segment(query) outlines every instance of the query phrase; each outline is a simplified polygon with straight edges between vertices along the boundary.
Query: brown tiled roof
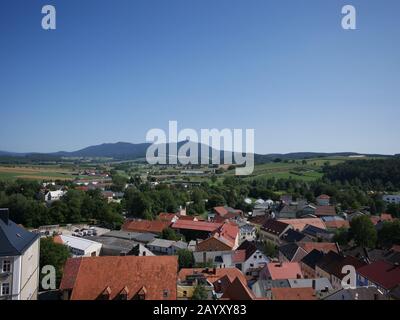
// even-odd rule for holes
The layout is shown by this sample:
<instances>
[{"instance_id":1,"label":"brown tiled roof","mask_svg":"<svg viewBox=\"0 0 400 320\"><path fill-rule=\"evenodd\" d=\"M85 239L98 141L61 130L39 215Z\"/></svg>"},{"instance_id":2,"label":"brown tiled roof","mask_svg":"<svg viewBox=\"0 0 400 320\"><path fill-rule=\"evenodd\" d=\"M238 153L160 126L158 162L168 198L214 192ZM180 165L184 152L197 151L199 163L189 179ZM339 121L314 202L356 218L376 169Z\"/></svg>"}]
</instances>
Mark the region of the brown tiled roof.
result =
<instances>
[{"instance_id":1,"label":"brown tiled roof","mask_svg":"<svg viewBox=\"0 0 400 320\"><path fill-rule=\"evenodd\" d=\"M317 199L330 199L330 196L326 195L327 194L323 194L319 196L318 195Z\"/></svg>"},{"instance_id":2,"label":"brown tiled roof","mask_svg":"<svg viewBox=\"0 0 400 320\"><path fill-rule=\"evenodd\" d=\"M272 295L272 299L275 300L317 300L314 289L312 288L273 288L271 289Z\"/></svg>"},{"instance_id":3,"label":"brown tiled roof","mask_svg":"<svg viewBox=\"0 0 400 320\"><path fill-rule=\"evenodd\" d=\"M223 225L221 223L217 223L198 221L193 221L179 220L173 224L171 228L177 229L192 230L208 232L214 232Z\"/></svg>"},{"instance_id":4,"label":"brown tiled roof","mask_svg":"<svg viewBox=\"0 0 400 320\"><path fill-rule=\"evenodd\" d=\"M255 296L245 283L247 282L243 282L238 278L236 278L228 287L225 291L222 297L222 299L239 301L254 300Z\"/></svg>"},{"instance_id":5,"label":"brown tiled roof","mask_svg":"<svg viewBox=\"0 0 400 320\"><path fill-rule=\"evenodd\" d=\"M303 231L306 226L309 225L319 228L324 229L325 231L326 227L322 219L318 218L304 218L302 219L280 219L278 220L282 222L288 224L292 226L294 230Z\"/></svg>"},{"instance_id":6,"label":"brown tiled roof","mask_svg":"<svg viewBox=\"0 0 400 320\"><path fill-rule=\"evenodd\" d=\"M62 290L72 290L71 300L97 300L107 288L110 296L110 300L118 299L122 290L129 291L128 300L135 299L144 287L146 291L145 300L176 300L177 294L177 276L178 264L177 257L173 256L143 257L129 256L113 257L109 257L99 257L77 258L69 259L66 264L64 269L64 273L60 288Z\"/></svg>"},{"instance_id":7,"label":"brown tiled roof","mask_svg":"<svg viewBox=\"0 0 400 320\"><path fill-rule=\"evenodd\" d=\"M271 219L270 219L266 221L262 227L263 230L267 232L278 236L284 232L288 226L288 224L277 220Z\"/></svg>"},{"instance_id":8,"label":"brown tiled roof","mask_svg":"<svg viewBox=\"0 0 400 320\"><path fill-rule=\"evenodd\" d=\"M299 246L304 249L307 253L311 252L312 250L316 250L321 251L325 253L328 253L329 251L333 251L337 253L339 253L339 251L337 246L335 243L325 242L305 242L303 243L299 243Z\"/></svg>"},{"instance_id":9,"label":"brown tiled roof","mask_svg":"<svg viewBox=\"0 0 400 320\"><path fill-rule=\"evenodd\" d=\"M303 276L300 265L298 262L288 262L278 263L272 262L274 263L268 263L267 266L271 279L273 280L292 279L303 278Z\"/></svg>"},{"instance_id":10,"label":"brown tiled roof","mask_svg":"<svg viewBox=\"0 0 400 320\"><path fill-rule=\"evenodd\" d=\"M163 230L167 228L171 225L171 222L165 221L153 220L155 221L145 220L127 220L122 227L122 230L127 232L152 233L162 233Z\"/></svg>"},{"instance_id":11,"label":"brown tiled roof","mask_svg":"<svg viewBox=\"0 0 400 320\"><path fill-rule=\"evenodd\" d=\"M346 228L346 229L350 228L350 224L349 221L345 220L335 220L331 221L325 221L325 224L327 228L331 229L335 229Z\"/></svg>"},{"instance_id":12,"label":"brown tiled roof","mask_svg":"<svg viewBox=\"0 0 400 320\"><path fill-rule=\"evenodd\" d=\"M336 211L334 206L317 206L314 214L317 216L334 216L336 215Z\"/></svg>"}]
</instances>

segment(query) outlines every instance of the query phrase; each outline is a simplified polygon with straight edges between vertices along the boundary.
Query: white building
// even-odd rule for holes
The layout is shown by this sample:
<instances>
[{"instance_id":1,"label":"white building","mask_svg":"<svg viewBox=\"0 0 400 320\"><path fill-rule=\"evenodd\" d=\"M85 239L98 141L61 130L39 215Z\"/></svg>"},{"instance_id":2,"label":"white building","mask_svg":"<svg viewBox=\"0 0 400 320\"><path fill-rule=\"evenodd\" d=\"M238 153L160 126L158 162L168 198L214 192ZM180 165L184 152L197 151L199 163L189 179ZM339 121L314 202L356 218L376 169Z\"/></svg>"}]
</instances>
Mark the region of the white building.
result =
<instances>
[{"instance_id":1,"label":"white building","mask_svg":"<svg viewBox=\"0 0 400 320\"><path fill-rule=\"evenodd\" d=\"M95 242L87 239L66 235L55 236L54 240L55 242L66 245L70 250L74 257L82 257L99 256L101 251L102 245L101 243Z\"/></svg>"},{"instance_id":2,"label":"white building","mask_svg":"<svg viewBox=\"0 0 400 320\"><path fill-rule=\"evenodd\" d=\"M9 219L9 214L8 209L0 209L0 300L37 300L39 285L39 260L40 244L39 235L29 232L16 224Z\"/></svg>"},{"instance_id":3,"label":"white building","mask_svg":"<svg viewBox=\"0 0 400 320\"><path fill-rule=\"evenodd\" d=\"M58 190L56 191L50 191L45 194L45 200L47 203L51 203L55 201L59 201L66 193L66 192L62 190Z\"/></svg>"},{"instance_id":4,"label":"white building","mask_svg":"<svg viewBox=\"0 0 400 320\"><path fill-rule=\"evenodd\" d=\"M384 201L389 203L400 204L400 195L384 195L383 198Z\"/></svg>"},{"instance_id":5,"label":"white building","mask_svg":"<svg viewBox=\"0 0 400 320\"><path fill-rule=\"evenodd\" d=\"M239 233L240 233L239 237L239 242L240 244L247 240L251 242L256 240L257 236L257 230L255 226L249 224L245 224L239 227Z\"/></svg>"}]
</instances>

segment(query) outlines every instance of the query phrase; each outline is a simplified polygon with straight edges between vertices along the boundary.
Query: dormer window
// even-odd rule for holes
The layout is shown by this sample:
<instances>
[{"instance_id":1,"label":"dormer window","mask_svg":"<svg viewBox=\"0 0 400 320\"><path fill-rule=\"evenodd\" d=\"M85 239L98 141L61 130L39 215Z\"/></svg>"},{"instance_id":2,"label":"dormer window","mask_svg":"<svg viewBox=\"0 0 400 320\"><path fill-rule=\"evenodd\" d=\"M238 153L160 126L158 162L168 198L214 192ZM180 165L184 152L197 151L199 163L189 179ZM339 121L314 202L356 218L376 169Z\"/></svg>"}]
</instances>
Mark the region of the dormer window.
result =
<instances>
[{"instance_id":1,"label":"dormer window","mask_svg":"<svg viewBox=\"0 0 400 320\"><path fill-rule=\"evenodd\" d=\"M99 300L110 300L111 294L111 288L109 287L107 287L102 293L99 298L101 299Z\"/></svg>"},{"instance_id":2,"label":"dormer window","mask_svg":"<svg viewBox=\"0 0 400 320\"><path fill-rule=\"evenodd\" d=\"M163 298L165 299L169 298L169 291L170 290L166 289L164 290L163 291Z\"/></svg>"}]
</instances>

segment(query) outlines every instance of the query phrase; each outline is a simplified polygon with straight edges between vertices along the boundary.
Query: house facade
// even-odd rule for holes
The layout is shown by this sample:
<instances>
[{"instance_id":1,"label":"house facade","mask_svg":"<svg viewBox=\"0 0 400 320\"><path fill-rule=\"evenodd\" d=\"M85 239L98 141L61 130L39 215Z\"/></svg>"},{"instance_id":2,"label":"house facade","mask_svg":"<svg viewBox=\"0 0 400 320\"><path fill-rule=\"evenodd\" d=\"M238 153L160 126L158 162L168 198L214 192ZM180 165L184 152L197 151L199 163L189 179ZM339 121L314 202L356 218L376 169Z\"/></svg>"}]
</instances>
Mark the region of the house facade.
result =
<instances>
[{"instance_id":1,"label":"house facade","mask_svg":"<svg viewBox=\"0 0 400 320\"><path fill-rule=\"evenodd\" d=\"M39 235L27 231L10 220L8 209L0 209L0 300L37 300L39 285L39 262L40 242Z\"/></svg>"}]
</instances>

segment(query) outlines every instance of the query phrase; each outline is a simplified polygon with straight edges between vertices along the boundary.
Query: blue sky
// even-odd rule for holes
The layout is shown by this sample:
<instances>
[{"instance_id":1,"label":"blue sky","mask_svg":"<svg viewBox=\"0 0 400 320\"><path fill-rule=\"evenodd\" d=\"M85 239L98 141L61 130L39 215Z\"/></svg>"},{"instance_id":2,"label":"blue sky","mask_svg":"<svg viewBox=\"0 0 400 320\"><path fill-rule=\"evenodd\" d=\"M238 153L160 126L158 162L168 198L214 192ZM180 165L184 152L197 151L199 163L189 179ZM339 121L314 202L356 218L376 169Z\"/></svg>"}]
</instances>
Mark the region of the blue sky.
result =
<instances>
[{"instance_id":1,"label":"blue sky","mask_svg":"<svg viewBox=\"0 0 400 320\"><path fill-rule=\"evenodd\" d=\"M396 0L309 0L305 1L283 0L71 0L2 0L0 6L0 150L21 152L71 150L105 142L144 142L147 131L153 128L167 129L169 120L177 120L181 128L254 128L256 153L308 151L354 151L366 153L399 153L400 81L400 2ZM41 27L41 7L46 4L54 4L57 10L57 31L44 31ZM357 8L357 30L347 32L341 28L341 7L350 3Z\"/></svg>"}]
</instances>

